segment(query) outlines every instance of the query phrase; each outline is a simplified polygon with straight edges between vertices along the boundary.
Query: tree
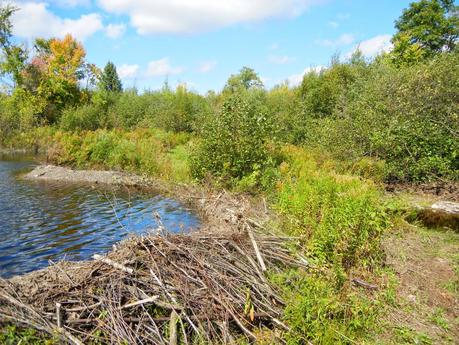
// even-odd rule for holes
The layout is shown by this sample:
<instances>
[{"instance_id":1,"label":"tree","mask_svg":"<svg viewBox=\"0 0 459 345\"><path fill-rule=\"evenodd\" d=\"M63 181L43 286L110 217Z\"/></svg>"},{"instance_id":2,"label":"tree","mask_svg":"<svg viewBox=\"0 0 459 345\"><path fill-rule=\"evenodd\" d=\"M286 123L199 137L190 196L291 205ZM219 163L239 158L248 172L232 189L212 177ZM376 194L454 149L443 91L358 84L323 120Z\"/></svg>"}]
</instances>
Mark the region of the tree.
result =
<instances>
[{"instance_id":1,"label":"tree","mask_svg":"<svg viewBox=\"0 0 459 345\"><path fill-rule=\"evenodd\" d=\"M229 92L233 92L239 90L246 90L259 88L263 88L263 83L257 73L251 68L244 66L239 72L238 74L232 75L229 78L225 86L224 91Z\"/></svg>"},{"instance_id":2,"label":"tree","mask_svg":"<svg viewBox=\"0 0 459 345\"><path fill-rule=\"evenodd\" d=\"M422 59L429 58L439 53L446 51L451 51L456 47L459 36L459 25L458 6L454 6L454 0L419 0L421 1L411 3L409 8L405 9L399 19L395 22L395 26L398 31L392 39L394 46L392 54L394 61L399 64L412 64Z\"/></svg>"},{"instance_id":3,"label":"tree","mask_svg":"<svg viewBox=\"0 0 459 345\"><path fill-rule=\"evenodd\" d=\"M19 86L22 82L22 71L24 68L28 55L27 50L20 46L15 45L11 42L12 34L12 29L11 16L18 10L15 6L8 5L0 7L0 47L3 54L0 64L0 73L2 76L9 75L14 82L14 86Z\"/></svg>"},{"instance_id":4,"label":"tree","mask_svg":"<svg viewBox=\"0 0 459 345\"><path fill-rule=\"evenodd\" d=\"M57 38L47 39L40 38L36 40L34 46L36 54L25 64L20 72L20 86L22 98L29 98L34 101L36 114L38 119L47 123L53 123L58 119L63 108L76 105L82 101L82 94L80 87L80 83L84 78L88 76L89 65L85 61L86 52L82 44L74 39L71 35L67 35L62 39ZM19 87L13 92L18 92Z\"/></svg>"},{"instance_id":5,"label":"tree","mask_svg":"<svg viewBox=\"0 0 459 345\"><path fill-rule=\"evenodd\" d=\"M106 65L100 77L100 87L104 90L108 91L109 92L121 92L122 90L122 84L117 73L116 67L113 63L109 61Z\"/></svg>"}]
</instances>

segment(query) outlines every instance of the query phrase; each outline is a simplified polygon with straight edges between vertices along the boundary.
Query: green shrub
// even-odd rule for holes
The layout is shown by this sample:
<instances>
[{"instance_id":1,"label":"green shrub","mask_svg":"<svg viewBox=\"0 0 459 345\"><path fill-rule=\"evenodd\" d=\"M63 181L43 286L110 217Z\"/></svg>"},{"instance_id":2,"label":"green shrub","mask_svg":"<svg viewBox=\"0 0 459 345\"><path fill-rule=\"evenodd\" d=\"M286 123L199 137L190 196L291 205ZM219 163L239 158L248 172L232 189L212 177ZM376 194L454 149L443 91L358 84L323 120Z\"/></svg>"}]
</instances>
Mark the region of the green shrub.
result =
<instances>
[{"instance_id":1,"label":"green shrub","mask_svg":"<svg viewBox=\"0 0 459 345\"><path fill-rule=\"evenodd\" d=\"M193 156L192 167L192 175L200 180L209 174L227 184L235 183L245 178L254 178L256 183L260 182L259 176L263 175L264 171L276 165L275 153L275 148L269 146L272 142L272 131L273 127L266 115L247 101L242 94L234 94L226 100L219 115L212 118L209 123L205 126L200 144Z\"/></svg>"},{"instance_id":2,"label":"green shrub","mask_svg":"<svg viewBox=\"0 0 459 345\"><path fill-rule=\"evenodd\" d=\"M84 105L80 105L79 107L68 108L64 110L59 122L60 128L67 131L82 130L95 130L104 126L106 113L103 108L94 104L88 104Z\"/></svg>"},{"instance_id":3,"label":"green shrub","mask_svg":"<svg viewBox=\"0 0 459 345\"><path fill-rule=\"evenodd\" d=\"M137 94L136 90L129 90L122 93L120 93L109 108L108 112L109 122L111 127L129 129L136 127L145 117L149 104L145 96Z\"/></svg>"},{"instance_id":4,"label":"green shrub","mask_svg":"<svg viewBox=\"0 0 459 345\"><path fill-rule=\"evenodd\" d=\"M189 155L189 142L192 136L182 133L170 133L155 129L139 129L129 132L119 129L115 130L103 130L75 132L58 131L49 137L49 142L53 143L48 150L48 158L52 163L75 166L79 168L91 168L124 170L179 182L190 182Z\"/></svg>"}]
</instances>

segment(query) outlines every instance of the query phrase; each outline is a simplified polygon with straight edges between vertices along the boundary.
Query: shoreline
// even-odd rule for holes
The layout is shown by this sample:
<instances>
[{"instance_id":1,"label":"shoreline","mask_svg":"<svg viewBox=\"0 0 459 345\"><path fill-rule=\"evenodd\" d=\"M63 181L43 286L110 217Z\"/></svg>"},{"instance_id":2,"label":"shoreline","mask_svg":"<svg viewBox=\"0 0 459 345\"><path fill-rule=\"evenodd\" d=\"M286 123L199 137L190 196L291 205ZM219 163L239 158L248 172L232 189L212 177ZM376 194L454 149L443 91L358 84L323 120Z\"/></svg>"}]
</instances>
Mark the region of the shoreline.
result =
<instances>
[{"instance_id":1,"label":"shoreline","mask_svg":"<svg viewBox=\"0 0 459 345\"><path fill-rule=\"evenodd\" d=\"M41 181L59 181L69 183L87 183L94 184L117 185L130 187L141 186L150 186L154 183L152 180L138 175L122 172L110 170L77 170L65 167L53 165L39 165L29 172L22 176L23 179Z\"/></svg>"}]
</instances>

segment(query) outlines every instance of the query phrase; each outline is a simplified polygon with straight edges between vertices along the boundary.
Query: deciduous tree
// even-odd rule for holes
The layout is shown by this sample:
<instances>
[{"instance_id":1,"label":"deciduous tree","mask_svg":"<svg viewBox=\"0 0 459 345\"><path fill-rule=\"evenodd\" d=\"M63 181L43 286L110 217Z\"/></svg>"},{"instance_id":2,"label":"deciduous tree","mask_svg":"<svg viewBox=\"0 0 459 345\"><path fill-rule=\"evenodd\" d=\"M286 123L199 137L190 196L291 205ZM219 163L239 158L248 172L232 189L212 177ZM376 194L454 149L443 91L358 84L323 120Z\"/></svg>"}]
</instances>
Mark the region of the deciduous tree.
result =
<instances>
[{"instance_id":1,"label":"deciduous tree","mask_svg":"<svg viewBox=\"0 0 459 345\"><path fill-rule=\"evenodd\" d=\"M394 36L392 40L394 47L392 54L394 61L398 64L413 64L423 59L428 58L445 51L451 51L456 47L459 36L459 27L458 6L455 6L453 0L419 0L421 1L411 3L409 7L404 10L400 18L396 21L395 26L398 31Z\"/></svg>"}]
</instances>

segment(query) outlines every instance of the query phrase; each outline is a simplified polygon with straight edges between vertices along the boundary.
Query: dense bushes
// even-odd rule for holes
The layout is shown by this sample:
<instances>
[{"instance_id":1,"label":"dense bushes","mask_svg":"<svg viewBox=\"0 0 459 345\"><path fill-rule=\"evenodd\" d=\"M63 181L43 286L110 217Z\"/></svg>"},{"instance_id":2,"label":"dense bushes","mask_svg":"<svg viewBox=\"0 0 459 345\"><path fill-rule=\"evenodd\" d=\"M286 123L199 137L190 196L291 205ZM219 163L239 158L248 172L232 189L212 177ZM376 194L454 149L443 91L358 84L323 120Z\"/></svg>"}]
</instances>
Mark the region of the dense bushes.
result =
<instances>
[{"instance_id":1,"label":"dense bushes","mask_svg":"<svg viewBox=\"0 0 459 345\"><path fill-rule=\"evenodd\" d=\"M402 69L397 68L382 59L372 64L367 70L367 77L357 80L350 89L349 94L343 108L335 110L332 115L324 119L312 119L308 121L307 145L320 146L342 160L357 159L361 157L374 157L385 161L387 179L400 181L424 181L438 178L457 179L459 166L458 156L459 148L459 77L458 52L441 55L431 61Z\"/></svg>"},{"instance_id":2,"label":"dense bushes","mask_svg":"<svg viewBox=\"0 0 459 345\"><path fill-rule=\"evenodd\" d=\"M93 130L99 128L114 128L131 129L139 127L147 128L156 127L167 131L182 132L192 132L196 127L198 121L202 120L210 111L210 106L204 97L189 91L183 86L179 86L175 91L165 88L159 91L149 92L139 95L136 90L131 89L124 92L115 94L104 91L94 92L91 103L64 110L63 114L60 120L60 127L65 130Z\"/></svg>"},{"instance_id":3,"label":"dense bushes","mask_svg":"<svg viewBox=\"0 0 459 345\"><path fill-rule=\"evenodd\" d=\"M196 178L201 179L207 175L215 177L227 184L234 185L239 183L253 187L259 184L269 183L263 179L269 170L275 167L275 137L273 137L273 126L266 114L252 103L248 101L247 96L236 94L228 98L224 104L219 115L213 117L205 126L203 130L201 142L193 157L192 172Z\"/></svg>"},{"instance_id":4,"label":"dense bushes","mask_svg":"<svg viewBox=\"0 0 459 345\"><path fill-rule=\"evenodd\" d=\"M193 163L193 175L199 179L210 174L233 185L236 180L252 186L260 184L260 172L273 166L274 154L271 142L283 142L313 148L317 147L332 154L334 158L353 163L374 159L385 167L384 178L388 181L404 181L419 182L439 179L458 179L459 163L459 76L458 51L439 55L428 61L410 66L398 67L385 55L369 63L356 53L348 62L335 61L326 69L305 75L302 84L295 89L283 83L266 92L260 85L252 88L234 87L219 94L211 93L204 96L188 91L183 85L172 91L166 86L161 90L139 94L135 90L113 93L101 90L87 93L87 101L77 106L65 108L58 117L59 128L68 131L111 129L158 128L165 131L194 133L203 140ZM5 144L7 137L43 124L41 113L44 105L28 96L25 91L18 89L10 96L3 95L0 100L0 142Z\"/></svg>"},{"instance_id":5,"label":"dense bushes","mask_svg":"<svg viewBox=\"0 0 459 345\"><path fill-rule=\"evenodd\" d=\"M104 109L101 107L94 104L86 104L78 107L65 109L60 120L60 127L64 130L69 131L73 131L81 129L90 130L95 130L99 128L103 127L104 121Z\"/></svg>"}]
</instances>

